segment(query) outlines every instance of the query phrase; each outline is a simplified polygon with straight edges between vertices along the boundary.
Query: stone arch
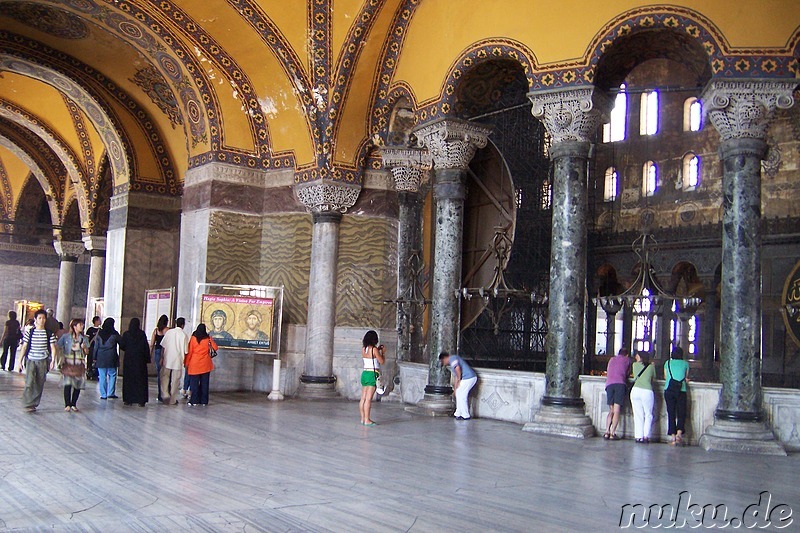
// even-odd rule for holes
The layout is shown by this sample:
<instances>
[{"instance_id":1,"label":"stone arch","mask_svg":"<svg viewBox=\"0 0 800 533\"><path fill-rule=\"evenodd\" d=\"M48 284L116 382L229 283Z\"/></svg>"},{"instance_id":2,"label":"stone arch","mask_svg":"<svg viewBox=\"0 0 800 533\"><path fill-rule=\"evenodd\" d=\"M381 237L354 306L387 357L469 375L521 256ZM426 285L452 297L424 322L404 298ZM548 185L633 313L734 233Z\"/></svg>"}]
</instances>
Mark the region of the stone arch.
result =
<instances>
[{"instance_id":1,"label":"stone arch","mask_svg":"<svg viewBox=\"0 0 800 533\"><path fill-rule=\"evenodd\" d=\"M490 61L497 62L507 65L515 63L524 75L530 89L532 74L537 67L534 53L522 43L509 39L498 39L494 38L477 42L467 48L451 66L442 88L439 99L420 107L417 116L417 121L421 123L452 115L457 96L457 88L462 78L472 69Z\"/></svg>"},{"instance_id":2,"label":"stone arch","mask_svg":"<svg viewBox=\"0 0 800 533\"><path fill-rule=\"evenodd\" d=\"M115 181L114 186L124 185L129 186L131 177L131 164L132 158L119 133L120 129L116 122L85 88L74 80L55 70L8 54L0 54L0 70L5 70L36 79L53 87L71 99L84 113L89 119L101 137L107 154L109 154L110 163L114 172Z\"/></svg>"},{"instance_id":3,"label":"stone arch","mask_svg":"<svg viewBox=\"0 0 800 533\"><path fill-rule=\"evenodd\" d=\"M41 139L59 159L67 172L67 176L75 191L81 219L84 225L88 225L89 220L88 211L88 181L79 163L79 159L58 134L48 127L40 120L27 111L0 100L0 115L26 129ZM64 190L67 184L63 184Z\"/></svg>"},{"instance_id":4,"label":"stone arch","mask_svg":"<svg viewBox=\"0 0 800 533\"><path fill-rule=\"evenodd\" d=\"M61 224L60 233L61 239L65 241L80 241L83 235L81 219L77 198L73 197L68 203L64 211Z\"/></svg>"},{"instance_id":5,"label":"stone arch","mask_svg":"<svg viewBox=\"0 0 800 533\"><path fill-rule=\"evenodd\" d=\"M52 227L54 222L49 204L50 202L36 177L30 174L26 179L18 198L14 216L14 242L28 244L38 244L40 240L52 239L53 235Z\"/></svg>"},{"instance_id":6,"label":"stone arch","mask_svg":"<svg viewBox=\"0 0 800 533\"><path fill-rule=\"evenodd\" d=\"M722 57L721 48L717 38L701 23L687 17L680 17L669 12L655 12L650 14L624 18L607 31L594 46L590 59L591 77L596 86L605 90L618 87L635 67L648 60L660 58L673 60L683 64L695 75L698 86L704 86L713 76L713 61Z\"/></svg>"},{"instance_id":7,"label":"stone arch","mask_svg":"<svg viewBox=\"0 0 800 533\"><path fill-rule=\"evenodd\" d=\"M38 163L34 159L34 158L19 146L0 133L0 145L6 148L21 160L27 166L31 173L27 179L26 183L32 178L38 181L40 187L47 202L50 213L51 220L59 220L59 203L56 199L60 193L58 183L54 183L49 175L45 173ZM20 202L18 198L17 205L17 209L14 210L14 220L18 211Z\"/></svg>"},{"instance_id":8,"label":"stone arch","mask_svg":"<svg viewBox=\"0 0 800 533\"><path fill-rule=\"evenodd\" d=\"M693 297L703 297L705 293L705 288L703 283L694 264L688 261L680 260L672 267L669 283L666 289L669 292L680 296Z\"/></svg>"}]
</instances>

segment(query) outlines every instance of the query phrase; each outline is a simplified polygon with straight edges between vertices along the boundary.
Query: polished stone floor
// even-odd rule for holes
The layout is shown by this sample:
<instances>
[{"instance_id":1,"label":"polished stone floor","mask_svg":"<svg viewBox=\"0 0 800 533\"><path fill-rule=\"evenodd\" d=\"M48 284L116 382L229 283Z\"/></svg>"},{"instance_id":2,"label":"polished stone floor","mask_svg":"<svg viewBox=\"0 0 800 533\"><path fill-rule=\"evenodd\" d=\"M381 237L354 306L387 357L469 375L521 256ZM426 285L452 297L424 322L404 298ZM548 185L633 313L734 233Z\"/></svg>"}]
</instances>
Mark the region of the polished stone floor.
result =
<instances>
[{"instance_id":1,"label":"polished stone floor","mask_svg":"<svg viewBox=\"0 0 800 533\"><path fill-rule=\"evenodd\" d=\"M517 425L487 420L462 421L413 417L397 404L376 404L373 417L380 425L368 429L360 425L355 402L312 403L292 400L272 404L261 394L212 394L210 407L165 406L125 407L120 401L99 401L94 383L79 399L80 413L65 413L56 377L51 374L40 411L28 415L19 405L24 376L0 373L0 530L77 531L570 531L610 531L618 528L622 505L629 503L660 504L677 503L680 491L690 491L693 503L726 505L733 515L756 501L761 491L771 491L774 503L789 503L800 521L800 456L760 457L707 453L695 447L678 449L662 444L640 445L630 441L611 442L596 438L578 441L531 435Z\"/></svg>"}]
</instances>

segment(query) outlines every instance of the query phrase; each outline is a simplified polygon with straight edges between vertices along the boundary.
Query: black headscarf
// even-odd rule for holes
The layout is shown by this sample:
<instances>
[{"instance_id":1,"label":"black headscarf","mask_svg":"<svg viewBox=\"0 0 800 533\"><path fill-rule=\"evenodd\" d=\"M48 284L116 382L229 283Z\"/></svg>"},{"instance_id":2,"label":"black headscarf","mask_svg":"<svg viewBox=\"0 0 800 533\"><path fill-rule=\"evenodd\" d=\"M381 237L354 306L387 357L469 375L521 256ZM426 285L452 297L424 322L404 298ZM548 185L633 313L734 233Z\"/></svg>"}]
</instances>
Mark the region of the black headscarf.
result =
<instances>
[{"instance_id":1,"label":"black headscarf","mask_svg":"<svg viewBox=\"0 0 800 533\"><path fill-rule=\"evenodd\" d=\"M196 338L198 342L203 340L209 337L206 327L205 323L200 323L197 327L197 329L193 332L192 336Z\"/></svg>"},{"instance_id":2,"label":"black headscarf","mask_svg":"<svg viewBox=\"0 0 800 533\"><path fill-rule=\"evenodd\" d=\"M113 335L118 334L114 327L115 322L113 318L109 317L104 321L100 330L98 334L103 342L105 342Z\"/></svg>"},{"instance_id":3,"label":"black headscarf","mask_svg":"<svg viewBox=\"0 0 800 533\"><path fill-rule=\"evenodd\" d=\"M141 323L139 318L132 318L129 323L129 326L128 331L132 334L137 332L141 330L141 326L140 325Z\"/></svg>"}]
</instances>

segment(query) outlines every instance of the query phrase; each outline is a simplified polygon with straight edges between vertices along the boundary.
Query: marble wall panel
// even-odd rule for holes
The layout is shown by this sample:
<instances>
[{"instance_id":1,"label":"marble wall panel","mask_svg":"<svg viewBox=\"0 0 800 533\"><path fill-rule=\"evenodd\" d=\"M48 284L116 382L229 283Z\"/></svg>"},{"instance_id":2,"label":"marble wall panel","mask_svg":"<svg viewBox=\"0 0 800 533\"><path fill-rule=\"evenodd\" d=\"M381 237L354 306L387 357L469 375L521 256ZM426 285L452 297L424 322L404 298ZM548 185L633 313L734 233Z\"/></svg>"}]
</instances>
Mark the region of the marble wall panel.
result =
<instances>
[{"instance_id":1,"label":"marble wall panel","mask_svg":"<svg viewBox=\"0 0 800 533\"><path fill-rule=\"evenodd\" d=\"M208 241L208 248L206 264L206 283L259 284L259 268L261 249L262 220L260 216L248 215L223 211L212 211L209 218Z\"/></svg>"},{"instance_id":2,"label":"marble wall panel","mask_svg":"<svg viewBox=\"0 0 800 533\"><path fill-rule=\"evenodd\" d=\"M271 286L284 286L284 321L293 324L305 324L307 319L308 293L310 267L312 222L309 214L276 214L263 217L258 280L260 284Z\"/></svg>"},{"instance_id":3,"label":"marble wall panel","mask_svg":"<svg viewBox=\"0 0 800 533\"><path fill-rule=\"evenodd\" d=\"M382 301L394 298L396 294L396 263L397 255L396 244L397 234L396 221L383 218L352 217L346 216L341 222L337 292L336 326L349 327L368 327L374 329L395 327L396 308L391 305L384 305Z\"/></svg>"},{"instance_id":4,"label":"marble wall panel","mask_svg":"<svg viewBox=\"0 0 800 533\"><path fill-rule=\"evenodd\" d=\"M486 369L477 368L479 380L471 395L471 407L475 416L514 422L520 424L530 422L538 409L544 390L545 374L539 373ZM800 451L800 391L792 389L763 388L764 410L776 436L784 445L788 451ZM689 401L686 438L690 444L695 445L707 427L713 423L713 416L718 404L721 385L716 383L692 382L688 390ZM400 383L386 400L415 404L422 400L428 375L428 364L398 362ZM581 375L581 395L585 403L586 414L591 418L598 435L604 433L608 408L606 404L605 377ZM652 439L666 440L667 426L666 408L663 397L664 381L656 381L654 419L651 435ZM617 433L631 440L634 436L630 402L626 403Z\"/></svg>"},{"instance_id":5,"label":"marble wall panel","mask_svg":"<svg viewBox=\"0 0 800 533\"><path fill-rule=\"evenodd\" d=\"M193 326L194 299L197 283L205 283L206 279L206 261L207 263L209 222L211 211L206 209L198 211L186 212L182 214L180 237L180 244L177 316L183 316Z\"/></svg>"}]
</instances>

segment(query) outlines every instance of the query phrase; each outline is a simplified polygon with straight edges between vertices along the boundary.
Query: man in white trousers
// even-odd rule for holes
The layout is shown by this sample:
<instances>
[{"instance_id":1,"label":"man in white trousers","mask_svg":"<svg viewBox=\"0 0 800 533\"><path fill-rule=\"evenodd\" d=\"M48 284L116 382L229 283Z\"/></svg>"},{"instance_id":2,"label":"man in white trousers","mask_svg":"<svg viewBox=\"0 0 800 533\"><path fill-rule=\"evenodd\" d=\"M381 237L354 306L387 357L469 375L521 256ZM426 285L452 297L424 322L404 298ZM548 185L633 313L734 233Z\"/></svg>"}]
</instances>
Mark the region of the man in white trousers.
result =
<instances>
[{"instance_id":1,"label":"man in white trousers","mask_svg":"<svg viewBox=\"0 0 800 533\"><path fill-rule=\"evenodd\" d=\"M176 327L171 329L166 332L161 342L163 349L161 361L162 368L160 374L162 397L162 402L167 405L173 405L178 404L178 398L181 376L184 364L184 359L188 350L189 338L183 329L185 325L185 319L181 317L176 320Z\"/></svg>"},{"instance_id":2,"label":"man in white trousers","mask_svg":"<svg viewBox=\"0 0 800 533\"><path fill-rule=\"evenodd\" d=\"M462 358L457 355L451 355L447 352L440 352L439 359L441 365L450 367L451 373L455 376L454 389L456 400L456 409L454 416L460 420L467 420L471 418L468 400L469 392L473 388L477 381L477 374Z\"/></svg>"}]
</instances>

